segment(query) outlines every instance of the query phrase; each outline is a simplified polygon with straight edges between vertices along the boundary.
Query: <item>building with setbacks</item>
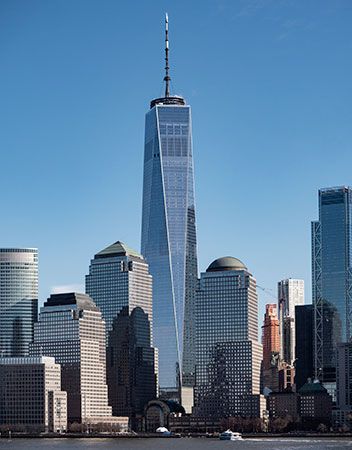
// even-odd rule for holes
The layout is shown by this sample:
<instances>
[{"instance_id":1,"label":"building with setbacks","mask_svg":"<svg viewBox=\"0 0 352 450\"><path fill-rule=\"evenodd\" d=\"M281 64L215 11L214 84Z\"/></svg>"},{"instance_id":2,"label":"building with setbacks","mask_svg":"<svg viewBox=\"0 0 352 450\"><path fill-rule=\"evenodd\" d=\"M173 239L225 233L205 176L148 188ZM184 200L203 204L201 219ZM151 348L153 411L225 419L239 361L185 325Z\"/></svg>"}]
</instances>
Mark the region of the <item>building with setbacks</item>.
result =
<instances>
[{"instance_id":1,"label":"building with setbacks","mask_svg":"<svg viewBox=\"0 0 352 450\"><path fill-rule=\"evenodd\" d=\"M107 379L109 391L109 403L112 407L113 414L119 416L129 416L132 429L137 431L142 429L142 418L146 404L157 397L156 352L151 343L151 334L149 316L139 307L134 308L130 314L126 305L120 312L113 322L113 326L110 332L107 350Z\"/></svg>"},{"instance_id":2,"label":"building with setbacks","mask_svg":"<svg viewBox=\"0 0 352 450\"><path fill-rule=\"evenodd\" d=\"M99 423L119 423L118 418L112 418L112 408L108 404L108 390L106 382L106 366L105 325L101 313L91 298L87 295L79 293L64 293L60 294L52 294L40 310L39 321L35 324L34 335L34 341L30 346L30 353L35 356L43 354L52 356L61 366L61 388L67 392L68 420L69 424L75 422L88 424Z\"/></svg>"}]
</instances>

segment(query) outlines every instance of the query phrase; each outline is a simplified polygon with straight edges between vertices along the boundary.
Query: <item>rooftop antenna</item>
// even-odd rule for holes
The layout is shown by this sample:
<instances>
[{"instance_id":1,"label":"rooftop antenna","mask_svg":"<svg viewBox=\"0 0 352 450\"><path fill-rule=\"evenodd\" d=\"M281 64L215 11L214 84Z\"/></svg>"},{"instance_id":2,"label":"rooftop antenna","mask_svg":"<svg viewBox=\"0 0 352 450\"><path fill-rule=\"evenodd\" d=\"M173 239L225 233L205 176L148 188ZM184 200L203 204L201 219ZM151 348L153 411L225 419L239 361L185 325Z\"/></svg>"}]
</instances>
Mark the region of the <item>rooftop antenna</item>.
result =
<instances>
[{"instance_id":1,"label":"rooftop antenna","mask_svg":"<svg viewBox=\"0 0 352 450\"><path fill-rule=\"evenodd\" d=\"M166 84L165 87L165 97L169 97L170 95L170 91L169 86L171 78L170 79L169 72L169 50L168 29L168 15L166 12L165 17L165 63L166 61L165 70L165 75L164 80Z\"/></svg>"}]
</instances>

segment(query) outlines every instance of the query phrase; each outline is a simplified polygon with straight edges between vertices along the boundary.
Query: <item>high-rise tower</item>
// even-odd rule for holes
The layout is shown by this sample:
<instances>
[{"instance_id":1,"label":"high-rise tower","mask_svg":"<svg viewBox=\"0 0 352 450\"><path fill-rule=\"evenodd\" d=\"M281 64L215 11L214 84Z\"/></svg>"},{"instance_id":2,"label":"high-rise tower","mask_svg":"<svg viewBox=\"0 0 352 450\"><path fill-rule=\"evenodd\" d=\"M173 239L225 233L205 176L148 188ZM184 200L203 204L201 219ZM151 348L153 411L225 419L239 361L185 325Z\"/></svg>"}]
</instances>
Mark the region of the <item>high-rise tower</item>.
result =
<instances>
[{"instance_id":1,"label":"high-rise tower","mask_svg":"<svg viewBox=\"0 0 352 450\"><path fill-rule=\"evenodd\" d=\"M263 381L264 387L267 387L274 391L278 391L278 369L280 346L279 323L277 312L277 304L267 304L266 306L262 331L263 358L263 362L262 366L263 370Z\"/></svg>"},{"instance_id":2,"label":"high-rise tower","mask_svg":"<svg viewBox=\"0 0 352 450\"><path fill-rule=\"evenodd\" d=\"M135 308L140 306L147 315L152 323L152 278L149 273L147 264L141 255L120 241L117 241L97 253L91 261L89 269L89 273L86 277L86 293L90 296L101 311L104 320L106 324L106 340L108 343L108 335L112 328L114 319L118 316L122 309L127 307L129 314Z\"/></svg>"},{"instance_id":3,"label":"high-rise tower","mask_svg":"<svg viewBox=\"0 0 352 450\"><path fill-rule=\"evenodd\" d=\"M261 363L263 356L262 346L258 341L258 300L256 290L256 281L245 266L239 259L231 257L224 257L214 260L201 276L196 294L195 311L196 375L194 407L194 414L201 417L221 418L234 416L259 417L265 408L265 400L260 394L260 381Z\"/></svg>"},{"instance_id":4,"label":"high-rise tower","mask_svg":"<svg viewBox=\"0 0 352 450\"><path fill-rule=\"evenodd\" d=\"M278 303L279 311L280 333L280 337L281 341L280 346L280 353L281 359L291 366L295 362L295 343L296 339L295 334L295 306L304 304L304 280L298 279L292 279L290 278L279 281L278 286Z\"/></svg>"},{"instance_id":5,"label":"high-rise tower","mask_svg":"<svg viewBox=\"0 0 352 450\"><path fill-rule=\"evenodd\" d=\"M38 304L38 250L33 248L4 248L0 250L0 355L10 357L27 356L29 349L29 345L33 338L33 330L34 324L37 320Z\"/></svg>"},{"instance_id":6,"label":"high-rise tower","mask_svg":"<svg viewBox=\"0 0 352 450\"><path fill-rule=\"evenodd\" d=\"M323 383L330 393L334 395L336 390L336 352L338 343L351 341L352 333L352 256L351 252L352 244L352 189L346 186L319 189L319 221L312 222L312 280L315 328L315 374Z\"/></svg>"},{"instance_id":7,"label":"high-rise tower","mask_svg":"<svg viewBox=\"0 0 352 450\"><path fill-rule=\"evenodd\" d=\"M100 311L88 295L77 293L51 294L40 310L39 321L35 324L34 335L34 341L30 346L30 352L31 356L48 355L54 357L56 362L61 365L61 373L62 389L67 392L68 421L72 423L76 421L93 423L110 421L112 411L108 403L108 388L106 382L105 324Z\"/></svg>"},{"instance_id":8,"label":"high-rise tower","mask_svg":"<svg viewBox=\"0 0 352 450\"><path fill-rule=\"evenodd\" d=\"M192 147L191 109L182 97L170 95L168 19L166 14L165 29L165 96L152 100L150 111L146 114L145 135L144 168L141 252L146 259L153 277L153 318L154 342L159 351L159 383L161 388L178 386L178 376L183 385L192 386L194 382L194 297L197 281L197 263L194 188Z\"/></svg>"}]
</instances>

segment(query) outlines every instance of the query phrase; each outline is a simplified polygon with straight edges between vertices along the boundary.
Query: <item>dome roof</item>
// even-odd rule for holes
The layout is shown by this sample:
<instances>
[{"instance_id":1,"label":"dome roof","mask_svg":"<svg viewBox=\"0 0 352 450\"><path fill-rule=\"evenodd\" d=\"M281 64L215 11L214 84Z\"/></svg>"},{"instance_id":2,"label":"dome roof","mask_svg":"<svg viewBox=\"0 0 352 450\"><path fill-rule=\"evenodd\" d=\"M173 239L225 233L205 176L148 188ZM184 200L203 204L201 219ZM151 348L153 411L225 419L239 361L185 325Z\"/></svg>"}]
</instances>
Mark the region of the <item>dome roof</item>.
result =
<instances>
[{"instance_id":1,"label":"dome roof","mask_svg":"<svg viewBox=\"0 0 352 450\"><path fill-rule=\"evenodd\" d=\"M247 268L239 259L229 256L225 256L227 257L222 257L215 260L211 263L207 269L207 272L221 271L238 270L247 270Z\"/></svg>"}]
</instances>

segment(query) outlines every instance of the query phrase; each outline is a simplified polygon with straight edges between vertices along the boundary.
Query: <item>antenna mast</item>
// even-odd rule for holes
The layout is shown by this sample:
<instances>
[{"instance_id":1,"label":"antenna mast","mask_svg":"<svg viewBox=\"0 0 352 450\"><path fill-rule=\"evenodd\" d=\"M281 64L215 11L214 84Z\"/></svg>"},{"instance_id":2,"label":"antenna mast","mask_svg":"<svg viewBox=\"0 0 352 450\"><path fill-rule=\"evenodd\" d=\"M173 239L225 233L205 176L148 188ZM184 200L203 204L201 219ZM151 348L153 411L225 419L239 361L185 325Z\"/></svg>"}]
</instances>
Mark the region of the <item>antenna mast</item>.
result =
<instances>
[{"instance_id":1,"label":"antenna mast","mask_svg":"<svg viewBox=\"0 0 352 450\"><path fill-rule=\"evenodd\" d=\"M165 97L169 97L170 95L170 91L169 84L171 79L169 75L169 50L168 29L168 15L166 12L165 17L165 64L166 62L165 69L165 75L164 80L166 84L165 87Z\"/></svg>"}]
</instances>

